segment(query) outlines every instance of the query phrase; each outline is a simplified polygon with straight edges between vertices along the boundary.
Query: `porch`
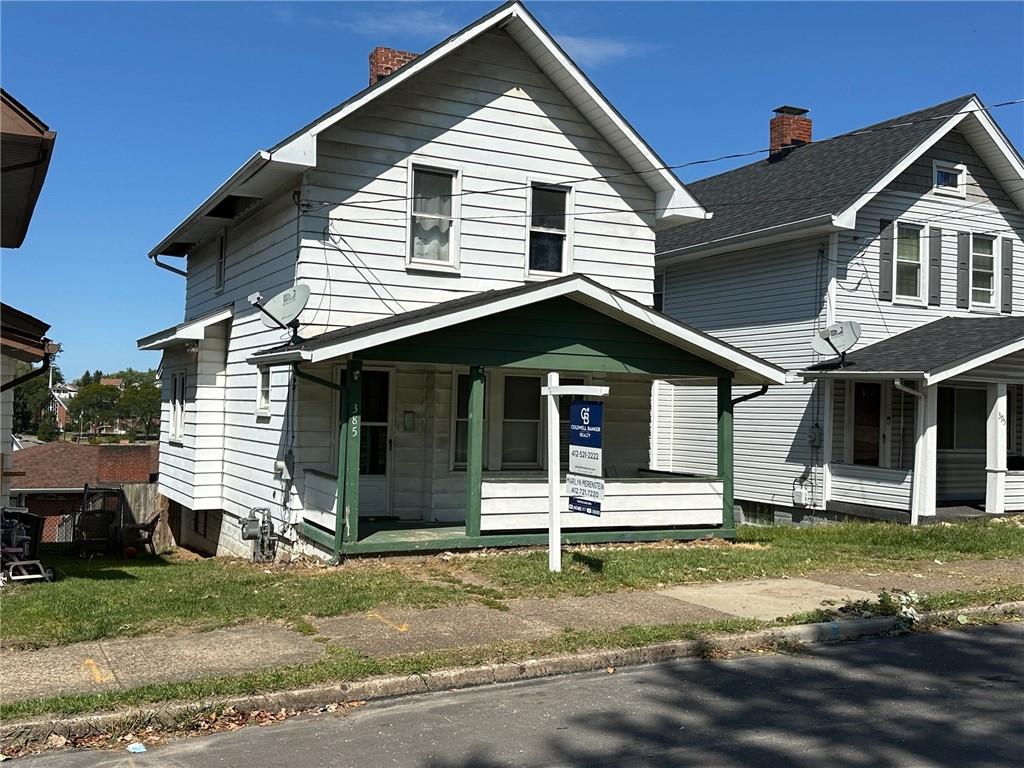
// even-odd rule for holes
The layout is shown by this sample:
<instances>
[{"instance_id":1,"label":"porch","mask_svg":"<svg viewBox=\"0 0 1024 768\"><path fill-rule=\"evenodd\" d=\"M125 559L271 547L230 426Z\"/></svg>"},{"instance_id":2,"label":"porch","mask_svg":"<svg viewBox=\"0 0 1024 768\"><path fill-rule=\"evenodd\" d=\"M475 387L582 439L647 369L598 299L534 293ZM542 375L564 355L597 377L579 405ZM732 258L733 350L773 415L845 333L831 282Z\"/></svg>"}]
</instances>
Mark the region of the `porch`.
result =
<instances>
[{"instance_id":1,"label":"porch","mask_svg":"<svg viewBox=\"0 0 1024 768\"><path fill-rule=\"evenodd\" d=\"M913 523L1024 510L1024 358L1024 318L946 318L850 353L845 360L821 364L803 372L804 379L821 381L826 388L825 469L825 511L879 519L908 519Z\"/></svg>"},{"instance_id":2,"label":"porch","mask_svg":"<svg viewBox=\"0 0 1024 768\"><path fill-rule=\"evenodd\" d=\"M783 372L581 278L575 277L480 295L337 332L255 356L258 364L289 362L296 379L294 485L289 504L293 524L303 537L335 555L534 544L547 542L548 506L547 465L557 459L564 473L568 463L566 439L559 458L546 456L547 423L540 392L544 373L558 371L564 383L605 385L605 498L600 517L568 512L563 479L562 525L566 542L636 541L733 535L732 470L732 383L781 383ZM668 376L717 389L718 464L715 476L690 476L656 472L650 468L650 393L653 380ZM559 409L560 432L568 434L568 397Z\"/></svg>"}]
</instances>

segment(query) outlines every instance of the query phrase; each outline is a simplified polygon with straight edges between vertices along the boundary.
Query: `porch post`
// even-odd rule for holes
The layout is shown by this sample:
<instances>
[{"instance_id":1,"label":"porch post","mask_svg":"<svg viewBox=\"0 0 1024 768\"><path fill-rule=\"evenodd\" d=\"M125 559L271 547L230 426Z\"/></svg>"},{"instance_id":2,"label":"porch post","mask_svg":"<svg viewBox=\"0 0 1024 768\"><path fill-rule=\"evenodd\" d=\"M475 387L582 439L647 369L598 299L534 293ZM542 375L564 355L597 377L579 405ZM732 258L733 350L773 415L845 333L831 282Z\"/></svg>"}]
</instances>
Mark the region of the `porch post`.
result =
<instances>
[{"instance_id":1,"label":"porch post","mask_svg":"<svg viewBox=\"0 0 1024 768\"><path fill-rule=\"evenodd\" d=\"M339 560L341 555L343 542L346 538L345 511L345 475L347 446L346 437L347 432L348 390L342 386L339 390L338 434L338 455L337 460L335 518L334 547L334 559Z\"/></svg>"},{"instance_id":2,"label":"porch post","mask_svg":"<svg viewBox=\"0 0 1024 768\"><path fill-rule=\"evenodd\" d=\"M921 517L935 517L936 511L937 418L938 390L937 385L923 386L923 396L917 404L916 433L913 477L911 499L911 525L917 525Z\"/></svg>"},{"instance_id":3,"label":"porch post","mask_svg":"<svg viewBox=\"0 0 1024 768\"><path fill-rule=\"evenodd\" d=\"M345 447L344 492L345 540L352 543L358 540L360 445L361 419L361 360L351 360L347 364L345 378L346 423L343 443Z\"/></svg>"},{"instance_id":4,"label":"porch post","mask_svg":"<svg viewBox=\"0 0 1024 768\"><path fill-rule=\"evenodd\" d=\"M734 442L732 388L731 375L717 378L717 464L718 474L723 483L723 528L727 530L735 528L734 513Z\"/></svg>"},{"instance_id":5,"label":"porch post","mask_svg":"<svg viewBox=\"0 0 1024 768\"><path fill-rule=\"evenodd\" d=\"M987 388L987 431L986 448L987 452L986 469L987 476L985 510L989 514L1003 514L1005 510L1005 487L1007 467L1007 426L1008 422L1007 387L1006 383L988 383Z\"/></svg>"},{"instance_id":6,"label":"porch post","mask_svg":"<svg viewBox=\"0 0 1024 768\"><path fill-rule=\"evenodd\" d=\"M481 528L481 504L483 455L484 389L485 381L483 366L471 366L469 377L469 390L467 430L466 501L466 535L472 537L480 536Z\"/></svg>"}]
</instances>

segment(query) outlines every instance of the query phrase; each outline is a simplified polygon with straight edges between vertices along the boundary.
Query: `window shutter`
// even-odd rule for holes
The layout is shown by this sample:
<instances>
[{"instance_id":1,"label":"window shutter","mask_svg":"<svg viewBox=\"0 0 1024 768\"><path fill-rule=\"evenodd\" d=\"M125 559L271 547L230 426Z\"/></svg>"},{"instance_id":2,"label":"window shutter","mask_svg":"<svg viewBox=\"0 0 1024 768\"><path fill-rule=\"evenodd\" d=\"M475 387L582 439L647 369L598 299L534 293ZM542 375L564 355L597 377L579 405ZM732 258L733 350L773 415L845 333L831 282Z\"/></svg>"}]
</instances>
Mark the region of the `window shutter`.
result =
<instances>
[{"instance_id":1,"label":"window shutter","mask_svg":"<svg viewBox=\"0 0 1024 768\"><path fill-rule=\"evenodd\" d=\"M970 259L971 235L967 232L957 232L957 308L969 308L970 304Z\"/></svg>"},{"instance_id":2,"label":"window shutter","mask_svg":"<svg viewBox=\"0 0 1024 768\"><path fill-rule=\"evenodd\" d=\"M891 220L880 220L880 253L878 297L880 301L892 301L894 244L894 227Z\"/></svg>"},{"instance_id":3,"label":"window shutter","mask_svg":"<svg viewBox=\"0 0 1024 768\"><path fill-rule=\"evenodd\" d=\"M928 305L933 306L939 306L941 302L942 229L932 227L929 232L928 272L929 276L928 282L929 290Z\"/></svg>"},{"instance_id":4,"label":"window shutter","mask_svg":"<svg viewBox=\"0 0 1024 768\"><path fill-rule=\"evenodd\" d=\"M1001 297L1001 311L1005 313L1011 313L1013 310L1013 255L1014 245L1012 237L1002 237L1002 247L1001 270L1002 274Z\"/></svg>"}]
</instances>

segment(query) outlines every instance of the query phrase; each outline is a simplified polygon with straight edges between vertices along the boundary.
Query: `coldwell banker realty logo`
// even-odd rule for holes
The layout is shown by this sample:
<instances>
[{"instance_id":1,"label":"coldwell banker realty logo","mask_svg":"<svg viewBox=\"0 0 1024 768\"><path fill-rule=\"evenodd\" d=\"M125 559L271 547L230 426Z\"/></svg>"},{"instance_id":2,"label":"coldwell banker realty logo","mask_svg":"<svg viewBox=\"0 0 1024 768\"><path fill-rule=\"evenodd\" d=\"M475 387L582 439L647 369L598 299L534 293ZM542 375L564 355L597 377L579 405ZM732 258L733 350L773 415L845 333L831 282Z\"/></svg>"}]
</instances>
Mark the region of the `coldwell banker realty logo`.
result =
<instances>
[{"instance_id":1,"label":"coldwell banker realty logo","mask_svg":"<svg viewBox=\"0 0 1024 768\"><path fill-rule=\"evenodd\" d=\"M569 511L599 516L604 495L604 486L602 464L603 404L595 401L578 401L570 403L569 472L566 477Z\"/></svg>"}]
</instances>

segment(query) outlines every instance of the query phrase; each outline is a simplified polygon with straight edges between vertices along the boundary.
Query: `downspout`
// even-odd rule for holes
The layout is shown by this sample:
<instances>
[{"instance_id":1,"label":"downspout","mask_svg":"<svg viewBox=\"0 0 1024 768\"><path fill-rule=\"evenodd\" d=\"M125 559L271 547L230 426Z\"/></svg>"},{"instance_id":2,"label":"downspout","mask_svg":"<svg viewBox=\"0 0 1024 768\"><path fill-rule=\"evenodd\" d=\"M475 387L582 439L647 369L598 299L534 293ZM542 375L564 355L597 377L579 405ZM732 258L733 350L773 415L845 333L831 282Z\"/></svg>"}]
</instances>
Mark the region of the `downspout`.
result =
<instances>
[{"instance_id":1,"label":"downspout","mask_svg":"<svg viewBox=\"0 0 1024 768\"><path fill-rule=\"evenodd\" d=\"M158 267L180 276L187 277L188 273L185 271L165 263L159 261L159 254L151 254L149 257L153 264Z\"/></svg>"},{"instance_id":2,"label":"downspout","mask_svg":"<svg viewBox=\"0 0 1024 768\"><path fill-rule=\"evenodd\" d=\"M919 405L923 406L924 397L924 393L913 388L907 386L899 379L894 379L893 382L895 388L900 391L911 395L919 400ZM910 523L912 527L918 525L919 521L918 510L912 495L910 512L911 516ZM916 450L915 452L915 465L917 461ZM915 481L920 479L915 477ZM920 418L916 416L915 420ZM915 443L917 442L915 434Z\"/></svg>"},{"instance_id":3,"label":"downspout","mask_svg":"<svg viewBox=\"0 0 1024 768\"><path fill-rule=\"evenodd\" d=\"M764 383L758 391L737 397L731 400L732 405L734 406L740 403L760 397L768 393L768 385Z\"/></svg>"},{"instance_id":4,"label":"downspout","mask_svg":"<svg viewBox=\"0 0 1024 768\"><path fill-rule=\"evenodd\" d=\"M344 509L344 477L342 471L344 467L344 431L346 407L345 400L345 387L327 379L307 373L301 370L297 362L292 364L292 370L296 377L338 392L340 398L339 409L338 460L336 484L336 510L333 555L328 564L336 565L341 562L346 521L339 519L338 510Z\"/></svg>"},{"instance_id":5,"label":"downspout","mask_svg":"<svg viewBox=\"0 0 1024 768\"><path fill-rule=\"evenodd\" d=\"M5 392L37 377L49 371L51 367L51 363L55 353L50 351L44 351L42 362L42 366L7 382L0 386L0 392ZM50 345L46 339L46 348L49 349Z\"/></svg>"}]
</instances>

